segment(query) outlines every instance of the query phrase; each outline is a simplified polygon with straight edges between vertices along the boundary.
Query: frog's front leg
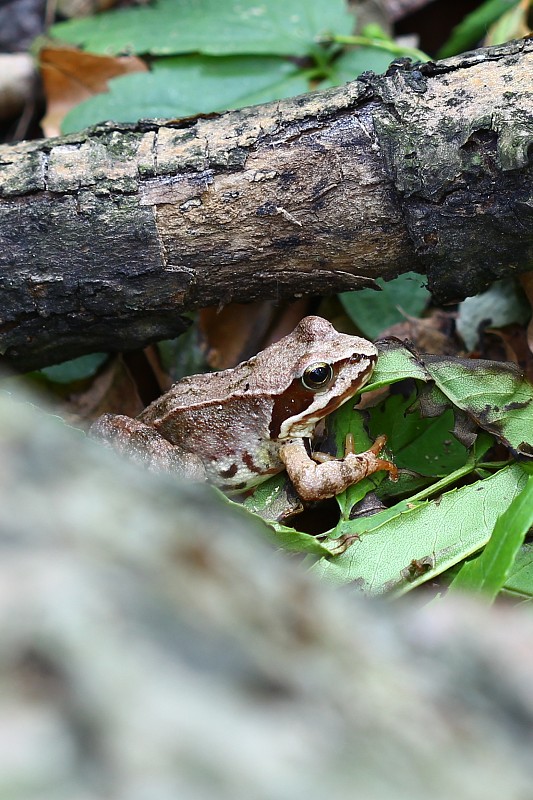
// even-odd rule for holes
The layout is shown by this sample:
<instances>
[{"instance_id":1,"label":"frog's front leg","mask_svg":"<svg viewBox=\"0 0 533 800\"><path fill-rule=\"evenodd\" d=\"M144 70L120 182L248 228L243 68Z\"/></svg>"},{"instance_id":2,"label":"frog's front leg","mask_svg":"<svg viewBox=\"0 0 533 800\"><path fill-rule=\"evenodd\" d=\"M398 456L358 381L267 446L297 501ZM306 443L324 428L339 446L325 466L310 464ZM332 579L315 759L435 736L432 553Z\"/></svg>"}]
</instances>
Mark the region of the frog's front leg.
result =
<instances>
[{"instance_id":1,"label":"frog's front leg","mask_svg":"<svg viewBox=\"0 0 533 800\"><path fill-rule=\"evenodd\" d=\"M206 480L206 475L204 467L200 459L196 456L171 443L166 439L152 426L135 419L122 415L105 414L94 422L89 431L90 437L103 443L123 455L155 472L165 472L178 473L183 476L202 481Z\"/></svg>"},{"instance_id":2,"label":"frog's front leg","mask_svg":"<svg viewBox=\"0 0 533 800\"><path fill-rule=\"evenodd\" d=\"M379 470L387 470L393 480L397 480L397 468L390 461L380 458L380 453L386 442L386 436L380 436L368 450L359 454L353 453L353 438L347 437L344 459L327 458L323 460L320 453L311 458L307 452L303 440L294 440L280 447L279 455L296 490L303 499L308 501L325 499L340 493L352 485Z\"/></svg>"}]
</instances>

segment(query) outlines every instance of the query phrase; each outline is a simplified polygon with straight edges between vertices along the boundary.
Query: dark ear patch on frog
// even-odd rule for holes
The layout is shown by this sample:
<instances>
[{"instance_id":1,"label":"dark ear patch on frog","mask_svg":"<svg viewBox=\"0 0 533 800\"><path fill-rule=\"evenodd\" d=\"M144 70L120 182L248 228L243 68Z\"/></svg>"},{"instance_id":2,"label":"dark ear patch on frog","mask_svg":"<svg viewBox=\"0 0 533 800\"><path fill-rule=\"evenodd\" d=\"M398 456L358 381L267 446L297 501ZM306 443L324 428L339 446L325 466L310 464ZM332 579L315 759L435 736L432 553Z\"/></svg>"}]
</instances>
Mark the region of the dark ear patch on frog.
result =
<instances>
[{"instance_id":1,"label":"dark ear patch on frog","mask_svg":"<svg viewBox=\"0 0 533 800\"><path fill-rule=\"evenodd\" d=\"M286 390L277 396L273 405L271 422L269 428L270 435L273 440L279 436L282 423L289 418L302 413L312 404L315 394L314 392L303 385L300 377L296 377L291 383Z\"/></svg>"},{"instance_id":2,"label":"dark ear patch on frog","mask_svg":"<svg viewBox=\"0 0 533 800\"><path fill-rule=\"evenodd\" d=\"M312 404L318 392L309 389L300 377L294 379L285 391L276 398L272 411L272 417L269 428L271 438L275 440L279 437L282 425L287 419L301 415L305 416L305 412ZM368 357L355 378L340 395L333 395L326 404L315 410L309 421L317 422L335 410L348 399L353 396L366 381L374 366L375 358ZM351 359L345 359L331 365L333 369L333 380ZM328 386L332 385L333 381L329 381ZM328 392L323 392L327 396Z\"/></svg>"}]
</instances>

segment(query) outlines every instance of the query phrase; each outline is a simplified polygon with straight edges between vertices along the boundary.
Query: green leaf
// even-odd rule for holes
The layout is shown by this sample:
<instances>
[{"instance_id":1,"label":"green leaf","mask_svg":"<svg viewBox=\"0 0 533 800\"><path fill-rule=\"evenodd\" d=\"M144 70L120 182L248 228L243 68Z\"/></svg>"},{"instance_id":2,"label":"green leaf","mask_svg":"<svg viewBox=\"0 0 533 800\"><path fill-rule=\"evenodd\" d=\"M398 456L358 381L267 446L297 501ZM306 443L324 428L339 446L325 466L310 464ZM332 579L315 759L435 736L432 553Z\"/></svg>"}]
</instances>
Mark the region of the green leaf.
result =
<instances>
[{"instance_id":1,"label":"green leaf","mask_svg":"<svg viewBox=\"0 0 533 800\"><path fill-rule=\"evenodd\" d=\"M390 63L396 56L389 52L368 47L359 47L345 50L333 63L331 67L331 74L330 85L339 85L354 80L363 72L371 70L379 74L386 71Z\"/></svg>"},{"instance_id":2,"label":"green leaf","mask_svg":"<svg viewBox=\"0 0 533 800\"><path fill-rule=\"evenodd\" d=\"M351 434L354 439L355 447L357 452L365 451L372 443L365 429L363 414L352 408L358 401L357 395L353 400L346 403L335 413L328 418L328 433L333 436L335 440L337 457L343 457L346 435ZM378 473L353 485L336 497L341 513L341 518L348 519L352 508L380 483L385 473Z\"/></svg>"},{"instance_id":3,"label":"green leaf","mask_svg":"<svg viewBox=\"0 0 533 800\"><path fill-rule=\"evenodd\" d=\"M66 384L91 377L108 357L108 353L93 353L55 365L41 369L39 373L44 375L50 382Z\"/></svg>"},{"instance_id":4,"label":"green leaf","mask_svg":"<svg viewBox=\"0 0 533 800\"><path fill-rule=\"evenodd\" d=\"M355 400L347 403L328 419L328 429L333 433L339 455L342 451L346 432L354 433L357 450L364 451L370 443L367 428L372 436L387 433L394 460L404 469L427 473L426 477L408 476L401 487L391 482L385 472L377 473L353 486L337 498L341 511L340 523L321 541L283 526L276 526L274 537L278 545L291 550L323 556L315 568L324 578L340 583L355 583L368 594L391 592L401 594L441 573L481 549L490 537L497 518L521 490L526 480L525 468L514 464L494 474L489 473L495 467L480 461L493 441L484 431L477 436L470 453L450 433L453 422L449 397L474 417L478 404L488 413L487 406L503 393L510 403L506 413L516 415L514 434L531 432L530 411L533 391L513 365L418 355L393 338L379 343L380 353L370 390L408 378L420 381L430 388L434 401L431 408L437 414L425 419L413 404L414 393L393 395L381 403L364 411L352 410ZM403 490L402 501L369 516L352 518L355 505L371 491L381 498ZM476 470L483 478L474 483L448 490ZM439 475L445 477L413 495L413 489ZM264 502L255 508L261 514L268 504ZM260 489L270 491L266 482ZM490 428L484 418L481 425Z\"/></svg>"},{"instance_id":5,"label":"green leaf","mask_svg":"<svg viewBox=\"0 0 533 800\"><path fill-rule=\"evenodd\" d=\"M423 419L417 409L411 409L415 400L414 394L405 398L398 393L362 413L352 410L353 402L348 402L328 418L328 429L333 432L337 446L337 454L342 455L346 434L351 433L354 437L356 450L363 453L379 435L385 434L387 438L387 447L383 454L383 458L392 458L398 467L416 474L402 475L397 483L392 483L385 471L376 473L352 486L336 498L341 510L342 519L348 519L354 507L371 491L375 491L380 498L391 497L413 493L429 483L429 478L444 476L464 465L468 458L468 450L450 433L454 425L453 414L451 410L436 418Z\"/></svg>"},{"instance_id":6,"label":"green leaf","mask_svg":"<svg viewBox=\"0 0 533 800\"><path fill-rule=\"evenodd\" d=\"M495 282L486 292L467 298L459 304L459 312L456 325L457 330L469 350L474 350L478 344L480 336L487 327L501 327L513 323L525 324L531 315L531 308L524 293L514 280L504 280Z\"/></svg>"},{"instance_id":7,"label":"green leaf","mask_svg":"<svg viewBox=\"0 0 533 800\"><path fill-rule=\"evenodd\" d=\"M80 104L65 117L62 126L63 133L73 132L106 120L118 122L132 122L142 118L171 118L193 116L197 114L236 108L291 96L307 91L308 85L304 72L296 70L293 64L277 57L238 57L181 56L154 61L152 71L135 73L110 80L108 92L97 95Z\"/></svg>"},{"instance_id":8,"label":"green leaf","mask_svg":"<svg viewBox=\"0 0 533 800\"><path fill-rule=\"evenodd\" d=\"M457 407L464 410L477 425L490 433L516 452L528 456L533 456L533 387L516 366L510 363L477 360L457 359L446 357L426 355L423 359L428 372L438 387L451 401Z\"/></svg>"},{"instance_id":9,"label":"green leaf","mask_svg":"<svg viewBox=\"0 0 533 800\"><path fill-rule=\"evenodd\" d=\"M282 522L292 515L301 512L303 505L293 491L290 497L287 490L290 484L287 474L283 472L273 476L256 487L252 493L243 500L242 505L249 511L270 522Z\"/></svg>"},{"instance_id":10,"label":"green leaf","mask_svg":"<svg viewBox=\"0 0 533 800\"><path fill-rule=\"evenodd\" d=\"M388 282L378 279L377 284L381 287L381 291L375 291L371 289L364 289L354 292L341 293L339 297L347 313L364 335L370 338L374 338L382 333L388 327L404 320L406 315L419 317L426 306L430 297L428 290L423 286L424 278L416 273L406 273Z\"/></svg>"},{"instance_id":11,"label":"green leaf","mask_svg":"<svg viewBox=\"0 0 533 800\"><path fill-rule=\"evenodd\" d=\"M428 55L417 48L411 47L397 42L386 35L380 29L380 36L374 36L364 33L372 26L368 26L363 30L362 34L352 35L335 34L330 37L326 37L323 42L329 42L333 44L339 44L363 48L366 50L376 50L387 54L390 61L399 57L407 57L414 61L426 62L430 60Z\"/></svg>"},{"instance_id":12,"label":"green leaf","mask_svg":"<svg viewBox=\"0 0 533 800\"><path fill-rule=\"evenodd\" d=\"M353 17L348 14L344 0L270 0L241 0L237 3L225 3L218 0L160 0L152 5L102 13L90 18L75 20L53 26L50 31L53 36L80 46L95 53L117 54L126 52L139 54L168 55L198 52L209 55L248 54L271 54L301 56L309 54L315 43L325 35L335 33L349 33L353 25Z\"/></svg>"},{"instance_id":13,"label":"green leaf","mask_svg":"<svg viewBox=\"0 0 533 800\"><path fill-rule=\"evenodd\" d=\"M526 8L523 3L519 3L519 5L511 9L499 18L489 31L485 39L485 46L494 46L505 43L514 39L521 38L525 35L528 28L528 15L531 9L530 2Z\"/></svg>"},{"instance_id":14,"label":"green leaf","mask_svg":"<svg viewBox=\"0 0 533 800\"><path fill-rule=\"evenodd\" d=\"M274 544L290 552L298 552L321 557L328 556L330 552L329 548L313 535L274 523L270 523L272 531L269 537Z\"/></svg>"},{"instance_id":15,"label":"green leaf","mask_svg":"<svg viewBox=\"0 0 533 800\"><path fill-rule=\"evenodd\" d=\"M485 0L487 1L465 17L458 26L454 28L451 36L438 52L437 58L442 59L463 52L469 48L477 45L485 35L489 27L505 13L518 4L520 0Z\"/></svg>"},{"instance_id":16,"label":"green leaf","mask_svg":"<svg viewBox=\"0 0 533 800\"><path fill-rule=\"evenodd\" d=\"M501 590L510 574L517 555L527 533L533 524L533 476L530 476L526 484L509 506L497 519L490 539L480 555L464 564L450 585L450 590L475 591L482 593L492 601Z\"/></svg>"},{"instance_id":17,"label":"green leaf","mask_svg":"<svg viewBox=\"0 0 533 800\"><path fill-rule=\"evenodd\" d=\"M510 570L505 585L505 589L511 592L515 595L519 595L526 597L533 598L533 542L526 542L520 549Z\"/></svg>"},{"instance_id":18,"label":"green leaf","mask_svg":"<svg viewBox=\"0 0 533 800\"><path fill-rule=\"evenodd\" d=\"M502 509L507 508L526 483L527 478L523 470L516 464L501 470L489 478L448 492L431 501L420 502L414 498L399 503L392 508L369 517L341 523L340 530L342 536L353 537L351 546L343 553L327 559L322 558L312 569L324 579L335 584L353 583L366 594L392 593L400 595L433 578L483 547L489 539L496 520Z\"/></svg>"},{"instance_id":19,"label":"green leaf","mask_svg":"<svg viewBox=\"0 0 533 800\"><path fill-rule=\"evenodd\" d=\"M288 478L285 472L274 476L258 486L253 493L238 505L249 513L269 523L269 538L277 546L291 552L299 552L319 556L329 555L330 550L315 536L289 527L275 521L282 514L286 514L297 507L301 510L301 502L287 497L287 490Z\"/></svg>"},{"instance_id":20,"label":"green leaf","mask_svg":"<svg viewBox=\"0 0 533 800\"><path fill-rule=\"evenodd\" d=\"M428 381L430 377L425 367L421 356L406 347L397 339L391 337L376 341L379 353L378 361L370 381L363 389L363 393L376 390L388 385L391 385L408 378L424 381Z\"/></svg>"},{"instance_id":21,"label":"green leaf","mask_svg":"<svg viewBox=\"0 0 533 800\"><path fill-rule=\"evenodd\" d=\"M387 400L371 410L369 428L373 439L382 434L387 435L388 448L394 455L394 462L400 469L408 469L427 477L443 477L466 463L468 451L452 434L454 427L454 414L451 408L439 416L432 418L422 417L418 409L414 407L416 396L412 395L406 398L399 394L393 394Z\"/></svg>"},{"instance_id":22,"label":"green leaf","mask_svg":"<svg viewBox=\"0 0 533 800\"><path fill-rule=\"evenodd\" d=\"M503 362L461 359L445 356L419 355L402 346L399 341L392 338L377 342L380 353L371 381L362 391L367 392L409 377L426 382L433 381L453 406L464 411L476 425L490 433L514 451L527 457L533 457L533 387L516 365Z\"/></svg>"}]
</instances>

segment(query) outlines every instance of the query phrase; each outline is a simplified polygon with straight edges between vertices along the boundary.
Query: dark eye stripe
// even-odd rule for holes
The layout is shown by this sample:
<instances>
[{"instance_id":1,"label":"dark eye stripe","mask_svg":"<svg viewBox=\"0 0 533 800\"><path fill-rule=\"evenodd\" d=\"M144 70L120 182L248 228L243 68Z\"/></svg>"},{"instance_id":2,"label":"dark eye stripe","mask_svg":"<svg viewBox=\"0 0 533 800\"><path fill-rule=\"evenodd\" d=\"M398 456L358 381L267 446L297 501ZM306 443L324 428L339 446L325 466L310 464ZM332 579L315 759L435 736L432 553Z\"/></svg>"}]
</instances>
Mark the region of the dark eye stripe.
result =
<instances>
[{"instance_id":1,"label":"dark eye stripe","mask_svg":"<svg viewBox=\"0 0 533 800\"><path fill-rule=\"evenodd\" d=\"M306 410L312 403L316 392L310 390L303 386L300 378L295 378L286 390L276 397L272 411L272 417L269 429L271 438L276 439L279 435L281 426L286 419L300 414Z\"/></svg>"},{"instance_id":2,"label":"dark eye stripe","mask_svg":"<svg viewBox=\"0 0 533 800\"><path fill-rule=\"evenodd\" d=\"M316 396L316 392L305 387L300 378L296 378L283 393L276 397L273 407L269 430L271 438L275 439L279 437L282 424L289 418L303 414L312 403ZM322 419L337 408L357 391L359 387L365 383L368 376L373 369L376 358L368 357L368 366L363 369L351 386L339 397L332 397L326 407L318 410L315 415L316 421ZM342 361L334 365L334 370L337 374L347 362Z\"/></svg>"}]
</instances>

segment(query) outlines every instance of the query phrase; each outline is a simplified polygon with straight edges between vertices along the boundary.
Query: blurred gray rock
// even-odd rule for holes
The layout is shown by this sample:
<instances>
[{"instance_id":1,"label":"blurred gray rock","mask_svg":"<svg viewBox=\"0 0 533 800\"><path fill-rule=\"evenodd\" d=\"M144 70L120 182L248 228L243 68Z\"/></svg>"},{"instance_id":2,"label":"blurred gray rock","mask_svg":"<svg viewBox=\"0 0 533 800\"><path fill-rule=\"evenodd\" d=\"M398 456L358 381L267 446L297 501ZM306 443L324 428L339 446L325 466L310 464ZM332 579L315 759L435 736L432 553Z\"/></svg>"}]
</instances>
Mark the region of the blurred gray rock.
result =
<instances>
[{"instance_id":1,"label":"blurred gray rock","mask_svg":"<svg viewBox=\"0 0 533 800\"><path fill-rule=\"evenodd\" d=\"M21 113L25 105L30 99L35 87L35 71L32 57L26 53L14 53L6 54L0 53L0 120L10 119Z\"/></svg>"},{"instance_id":2,"label":"blurred gray rock","mask_svg":"<svg viewBox=\"0 0 533 800\"><path fill-rule=\"evenodd\" d=\"M44 32L46 12L46 0L0 0L0 52L15 52L29 49L35 37Z\"/></svg>"},{"instance_id":3,"label":"blurred gray rock","mask_svg":"<svg viewBox=\"0 0 533 800\"><path fill-rule=\"evenodd\" d=\"M530 613L501 608L490 611L470 601L438 602L425 608L364 601L351 592L330 589L307 575L298 561L272 549L259 522L254 526L207 487L181 483L141 471L26 402L2 395L0 407L0 797L14 800L313 800L356 798L367 800L464 800L522 800L533 795L533 623Z\"/></svg>"}]
</instances>

